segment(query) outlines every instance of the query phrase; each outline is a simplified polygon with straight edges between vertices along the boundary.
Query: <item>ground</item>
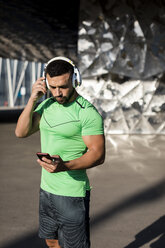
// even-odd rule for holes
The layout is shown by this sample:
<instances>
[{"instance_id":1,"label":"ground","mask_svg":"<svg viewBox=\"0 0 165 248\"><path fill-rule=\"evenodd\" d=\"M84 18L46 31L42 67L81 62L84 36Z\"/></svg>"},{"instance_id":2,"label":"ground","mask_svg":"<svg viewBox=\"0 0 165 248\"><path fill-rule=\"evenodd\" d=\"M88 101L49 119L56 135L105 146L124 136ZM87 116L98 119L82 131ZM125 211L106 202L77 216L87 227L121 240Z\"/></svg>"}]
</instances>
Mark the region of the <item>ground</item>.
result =
<instances>
[{"instance_id":1,"label":"ground","mask_svg":"<svg viewBox=\"0 0 165 248\"><path fill-rule=\"evenodd\" d=\"M91 210L91 240L92 244L91 248L136 248L140 247L165 248L165 179L164 158L165 160L164 146L165 136L129 135L106 135L107 148L106 149L106 160L104 164L95 168L88 170L88 174L92 185ZM16 123L12 122L9 123L0 123L1 131L1 136L0 155L1 159L0 168L0 217L1 221L0 230L0 247L5 248L37 248L46 247L44 241L40 240L37 235L38 225L38 197L40 181L40 167L36 161L36 157L35 153L40 150L40 140L39 133L25 139L19 139L15 137L14 131Z\"/></svg>"}]
</instances>

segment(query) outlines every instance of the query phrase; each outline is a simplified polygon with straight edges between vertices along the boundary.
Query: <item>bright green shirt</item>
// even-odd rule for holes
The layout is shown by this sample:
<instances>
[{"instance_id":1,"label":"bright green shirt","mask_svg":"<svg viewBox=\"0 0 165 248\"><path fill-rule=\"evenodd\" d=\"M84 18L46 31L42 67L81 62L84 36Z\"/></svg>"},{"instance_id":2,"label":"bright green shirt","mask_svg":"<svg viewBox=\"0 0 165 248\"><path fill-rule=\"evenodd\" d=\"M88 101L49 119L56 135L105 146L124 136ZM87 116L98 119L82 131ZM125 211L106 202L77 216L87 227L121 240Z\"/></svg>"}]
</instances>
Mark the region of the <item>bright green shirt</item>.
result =
<instances>
[{"instance_id":1,"label":"bright green shirt","mask_svg":"<svg viewBox=\"0 0 165 248\"><path fill-rule=\"evenodd\" d=\"M81 96L78 96L75 101L63 105L58 103L53 97L49 98L44 101L37 107L35 111L41 115L40 125L41 145L41 151L45 153L49 153L51 155L58 155L65 161L73 160L80 157L87 152L87 148L81 136L92 135L98 135L104 133L103 126L103 122L102 118L94 106ZM89 180L86 173L86 169L80 170L73 170L62 172L54 173L50 173L42 168L41 185L42 189L51 193L58 195L81 197L85 197L86 190L90 190Z\"/></svg>"}]
</instances>

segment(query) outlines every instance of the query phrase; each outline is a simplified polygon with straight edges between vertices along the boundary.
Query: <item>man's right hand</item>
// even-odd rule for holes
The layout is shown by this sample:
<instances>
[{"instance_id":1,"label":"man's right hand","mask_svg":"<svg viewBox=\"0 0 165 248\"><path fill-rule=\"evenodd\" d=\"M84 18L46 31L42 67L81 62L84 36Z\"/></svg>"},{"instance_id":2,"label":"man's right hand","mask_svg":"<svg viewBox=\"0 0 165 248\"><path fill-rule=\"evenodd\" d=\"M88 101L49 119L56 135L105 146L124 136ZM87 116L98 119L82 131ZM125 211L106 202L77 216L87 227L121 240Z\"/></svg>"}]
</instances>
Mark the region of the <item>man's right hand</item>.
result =
<instances>
[{"instance_id":1,"label":"man's right hand","mask_svg":"<svg viewBox=\"0 0 165 248\"><path fill-rule=\"evenodd\" d=\"M32 89L31 97L30 98L34 101L36 101L45 94L46 94L47 90L46 86L45 77L42 77L38 78L36 82L33 84Z\"/></svg>"}]
</instances>

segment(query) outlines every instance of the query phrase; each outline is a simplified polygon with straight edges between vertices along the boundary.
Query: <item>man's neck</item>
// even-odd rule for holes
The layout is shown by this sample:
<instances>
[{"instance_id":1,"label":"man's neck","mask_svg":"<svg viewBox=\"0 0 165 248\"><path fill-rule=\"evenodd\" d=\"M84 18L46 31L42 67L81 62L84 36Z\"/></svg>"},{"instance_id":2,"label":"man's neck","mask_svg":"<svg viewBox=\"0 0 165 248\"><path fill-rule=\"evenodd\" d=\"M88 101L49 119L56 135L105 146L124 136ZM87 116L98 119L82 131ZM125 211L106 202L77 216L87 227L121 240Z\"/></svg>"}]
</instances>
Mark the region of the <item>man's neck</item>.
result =
<instances>
[{"instance_id":1,"label":"man's neck","mask_svg":"<svg viewBox=\"0 0 165 248\"><path fill-rule=\"evenodd\" d=\"M68 103L73 102L77 97L79 95L75 89L74 87L73 90L70 95L68 99Z\"/></svg>"}]
</instances>

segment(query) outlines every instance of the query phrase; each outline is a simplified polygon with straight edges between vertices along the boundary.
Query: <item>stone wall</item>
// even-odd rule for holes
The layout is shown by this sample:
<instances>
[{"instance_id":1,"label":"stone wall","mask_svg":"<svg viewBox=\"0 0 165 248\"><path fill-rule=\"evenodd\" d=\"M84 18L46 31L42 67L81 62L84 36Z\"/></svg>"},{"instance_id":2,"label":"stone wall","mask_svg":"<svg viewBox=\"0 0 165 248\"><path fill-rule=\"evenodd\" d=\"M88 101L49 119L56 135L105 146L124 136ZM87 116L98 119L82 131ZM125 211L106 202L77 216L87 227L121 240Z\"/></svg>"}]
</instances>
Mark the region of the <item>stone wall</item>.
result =
<instances>
[{"instance_id":1,"label":"stone wall","mask_svg":"<svg viewBox=\"0 0 165 248\"><path fill-rule=\"evenodd\" d=\"M106 0L102 1L96 0L81 0L80 10L79 31L78 47L79 59L79 66L84 83L80 90L91 101L96 105L105 120L106 131L109 133L138 133L146 134L150 133L165 134L165 78L164 74L165 68L165 4L161 1L150 1L150 3L138 0L134 1L116 1Z\"/></svg>"}]
</instances>

